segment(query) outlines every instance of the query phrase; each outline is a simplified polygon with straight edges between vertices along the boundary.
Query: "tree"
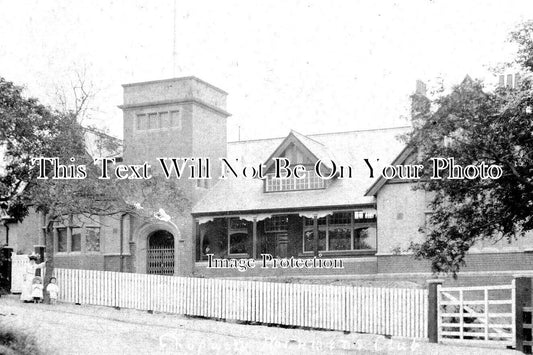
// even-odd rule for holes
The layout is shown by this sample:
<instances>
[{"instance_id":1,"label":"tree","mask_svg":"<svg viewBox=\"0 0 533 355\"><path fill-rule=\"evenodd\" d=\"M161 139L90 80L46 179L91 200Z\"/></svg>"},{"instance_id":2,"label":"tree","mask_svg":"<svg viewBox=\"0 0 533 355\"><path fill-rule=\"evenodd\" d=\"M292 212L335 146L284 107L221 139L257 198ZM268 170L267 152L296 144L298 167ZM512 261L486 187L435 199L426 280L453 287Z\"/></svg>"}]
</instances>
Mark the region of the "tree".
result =
<instances>
[{"instance_id":1,"label":"tree","mask_svg":"<svg viewBox=\"0 0 533 355\"><path fill-rule=\"evenodd\" d=\"M516 31L511 33L510 40L518 45L518 54L514 64L520 67L522 81L515 87L501 87L493 91L485 91L482 82L473 80L468 77L449 94L441 97L434 102L435 111L415 97L415 107L419 108L415 113L417 125L408 139L411 146L416 147L418 153L414 163L424 165L424 171L432 171L430 157L454 157L456 164L464 166L484 163L488 165L495 164L501 166L503 174L499 179L463 179L421 180L418 187L435 194L431 205L433 213L425 230L426 238L422 243L410 245L416 257L430 259L433 272L451 272L454 276L465 263L465 255L475 242L482 240L494 241L504 239L511 241L522 236L533 229L533 84L531 74L533 68L533 21L522 24Z\"/></svg>"},{"instance_id":2,"label":"tree","mask_svg":"<svg viewBox=\"0 0 533 355\"><path fill-rule=\"evenodd\" d=\"M100 174L97 166L93 164L93 153L103 157L111 153L115 153L120 146L120 141L96 129L83 127L81 121L89 111L86 107L89 103L93 93L86 88L84 80L78 76L79 82L73 89L75 94L74 106L69 110L66 99L60 102L61 112L40 104L37 99L24 97L22 88L0 77L0 156L6 163L5 168L0 171L0 205L14 221L20 222L28 215L29 205L45 215L46 246L48 261L46 279L50 278L53 268L53 244L52 231L54 222L67 222L72 215L78 215L90 218L103 215L118 218L125 214L135 215L141 218L164 218L182 215L190 206L189 199L175 180L167 180L157 176L147 180L104 180L97 178ZM74 164L87 166L87 177L83 179L38 179L40 166L32 160L39 157L58 158L61 165ZM95 152L88 151L88 133L94 137ZM52 174L51 167L47 166L46 176Z\"/></svg>"},{"instance_id":3,"label":"tree","mask_svg":"<svg viewBox=\"0 0 533 355\"><path fill-rule=\"evenodd\" d=\"M111 215L125 213L131 213L148 217L152 216L163 208L179 214L187 208L188 199L174 181L169 181L156 177L149 180L118 180L112 181L98 179L99 173L97 166L93 164L93 153L102 156L115 155L122 144L119 140L95 129L83 127L79 121L86 118L87 108L93 93L86 87L86 80L78 74L78 82L73 85L73 91L77 93L72 108L67 108L67 100L60 101L61 111L54 110L39 103L37 99L23 97L23 89L0 77L0 148L3 148L3 159L7 162L4 172L0 171L0 202L9 215L17 221L22 221L27 214L29 204L56 219L72 214L93 215ZM60 163L65 165L69 164L86 165L88 176L84 179L37 179L39 172L39 165L32 160L39 157L57 157ZM95 152L88 152L88 134L94 137ZM48 173L52 167L47 166Z\"/></svg>"}]
</instances>

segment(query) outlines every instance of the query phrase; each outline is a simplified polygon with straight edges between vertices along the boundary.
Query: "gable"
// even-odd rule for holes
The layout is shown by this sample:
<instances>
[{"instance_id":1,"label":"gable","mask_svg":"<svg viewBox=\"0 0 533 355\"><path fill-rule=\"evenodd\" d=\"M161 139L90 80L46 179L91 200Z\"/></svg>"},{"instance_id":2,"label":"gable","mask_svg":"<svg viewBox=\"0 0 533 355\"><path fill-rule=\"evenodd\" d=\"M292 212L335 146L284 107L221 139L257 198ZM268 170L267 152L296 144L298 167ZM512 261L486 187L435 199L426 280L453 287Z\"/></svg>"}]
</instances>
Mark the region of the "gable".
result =
<instances>
[{"instance_id":1,"label":"gable","mask_svg":"<svg viewBox=\"0 0 533 355\"><path fill-rule=\"evenodd\" d=\"M398 156L394 159L390 165L402 165L410 163L414 161L415 156L416 152L416 148L411 146L406 146ZM380 175L378 179L372 184L365 194L365 196L375 196L378 192L389 180Z\"/></svg>"},{"instance_id":2,"label":"gable","mask_svg":"<svg viewBox=\"0 0 533 355\"><path fill-rule=\"evenodd\" d=\"M292 130L288 135L274 151L264 163L266 168L266 173L271 172L274 164L274 158L287 158L293 166L298 164L307 165L314 165L319 160L323 161L324 165L329 169L331 166L330 160L332 160L332 156L327 152L327 148L323 144L302 135Z\"/></svg>"}]
</instances>

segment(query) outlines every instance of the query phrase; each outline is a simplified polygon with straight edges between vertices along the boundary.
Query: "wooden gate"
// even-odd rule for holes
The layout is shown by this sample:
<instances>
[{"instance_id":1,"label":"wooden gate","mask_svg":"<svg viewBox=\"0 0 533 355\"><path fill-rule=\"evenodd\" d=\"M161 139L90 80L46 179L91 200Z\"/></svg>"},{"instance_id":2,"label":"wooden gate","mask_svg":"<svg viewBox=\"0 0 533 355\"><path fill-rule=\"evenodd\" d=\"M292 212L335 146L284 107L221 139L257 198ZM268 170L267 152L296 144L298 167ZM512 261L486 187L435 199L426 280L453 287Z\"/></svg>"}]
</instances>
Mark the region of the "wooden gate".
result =
<instances>
[{"instance_id":1,"label":"wooden gate","mask_svg":"<svg viewBox=\"0 0 533 355\"><path fill-rule=\"evenodd\" d=\"M24 272L25 274L26 267L30 264L29 260L28 255L20 255L12 254L11 259L11 293L22 293L23 277Z\"/></svg>"},{"instance_id":2,"label":"wooden gate","mask_svg":"<svg viewBox=\"0 0 533 355\"><path fill-rule=\"evenodd\" d=\"M147 265L147 274L170 275L174 275L174 238L172 234L166 231L160 230L155 232L154 232L148 236Z\"/></svg>"},{"instance_id":3,"label":"wooden gate","mask_svg":"<svg viewBox=\"0 0 533 355\"><path fill-rule=\"evenodd\" d=\"M450 342L475 343L482 343L486 345L506 347L515 345L515 287L514 279L511 285L506 285L471 287L444 287L438 286L438 316L439 342L446 343Z\"/></svg>"}]
</instances>

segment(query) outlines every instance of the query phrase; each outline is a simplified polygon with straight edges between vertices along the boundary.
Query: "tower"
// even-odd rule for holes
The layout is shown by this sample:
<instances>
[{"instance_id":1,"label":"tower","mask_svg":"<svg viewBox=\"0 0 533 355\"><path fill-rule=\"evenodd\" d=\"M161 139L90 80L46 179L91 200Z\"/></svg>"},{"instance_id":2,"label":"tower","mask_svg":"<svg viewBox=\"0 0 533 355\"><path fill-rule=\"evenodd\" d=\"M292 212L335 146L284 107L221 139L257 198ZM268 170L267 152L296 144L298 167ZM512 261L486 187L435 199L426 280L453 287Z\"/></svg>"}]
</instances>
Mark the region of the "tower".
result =
<instances>
[{"instance_id":1,"label":"tower","mask_svg":"<svg viewBox=\"0 0 533 355\"><path fill-rule=\"evenodd\" d=\"M151 175L163 174L158 158L186 158L195 160L192 165L196 165L199 158L209 158L211 180L189 179L190 168L186 169L183 176L176 182L190 202L190 208L214 184L220 175L220 158L226 157L227 147L227 131L226 92L195 77L184 77L171 79L127 84L123 85L124 95L124 103L120 107L123 111L123 155L125 164L142 164L146 162L152 166ZM188 275L193 271L194 225L189 209L169 215L171 219L135 219L132 226L131 243L135 245L135 271L143 273ZM173 200L170 204L180 203ZM167 206L171 212L173 206ZM170 179L177 179L174 174Z\"/></svg>"},{"instance_id":2,"label":"tower","mask_svg":"<svg viewBox=\"0 0 533 355\"><path fill-rule=\"evenodd\" d=\"M212 180L202 181L182 178L180 182L185 191L191 194L193 202L202 194L202 190L212 186L220 174L219 158L226 157L227 145L227 118L230 114L226 112L226 92L195 77L183 77L163 80L144 82L123 85L124 93L124 104L119 107L123 110L124 128L124 162L130 164L140 164L146 161L150 163L154 174L161 173L160 164L156 159L165 157L186 158L209 158Z\"/></svg>"}]
</instances>

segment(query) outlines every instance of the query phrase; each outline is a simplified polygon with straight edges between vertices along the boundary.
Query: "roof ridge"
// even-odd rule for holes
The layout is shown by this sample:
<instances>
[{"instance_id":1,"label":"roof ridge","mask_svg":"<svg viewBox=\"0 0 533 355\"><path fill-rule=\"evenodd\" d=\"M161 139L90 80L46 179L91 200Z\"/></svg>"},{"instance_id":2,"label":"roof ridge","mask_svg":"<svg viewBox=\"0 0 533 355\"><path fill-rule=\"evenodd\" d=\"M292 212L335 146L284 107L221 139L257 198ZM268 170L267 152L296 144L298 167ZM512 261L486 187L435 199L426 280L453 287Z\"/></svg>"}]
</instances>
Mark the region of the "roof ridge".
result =
<instances>
[{"instance_id":1,"label":"roof ridge","mask_svg":"<svg viewBox=\"0 0 533 355\"><path fill-rule=\"evenodd\" d=\"M359 132L380 131L392 130L397 129L406 128L410 128L413 126L407 125L403 126L389 127L380 128L362 129L358 130L342 131L335 132L317 133L310 134L307 136L320 136L325 135L342 134Z\"/></svg>"},{"instance_id":2,"label":"roof ridge","mask_svg":"<svg viewBox=\"0 0 533 355\"><path fill-rule=\"evenodd\" d=\"M302 136L316 143L322 145L320 146L324 146L324 144L315 140L312 138L311 138L307 135L305 135L293 129L291 129L291 133L293 132L297 133L297 134Z\"/></svg>"},{"instance_id":3,"label":"roof ridge","mask_svg":"<svg viewBox=\"0 0 533 355\"><path fill-rule=\"evenodd\" d=\"M316 133L305 135L296 131L292 128L291 130L312 140L320 144L320 142L314 140L309 136L318 136L338 134L342 134L360 132L377 131L381 131L397 129L406 128L410 128L413 126L407 125L403 126L387 127L381 128L361 129L357 130L341 131L334 132ZM233 141L229 141L226 143L242 143L258 141L262 141L278 139L283 139L287 136L281 136L283 137L278 137L262 138L245 140Z\"/></svg>"}]
</instances>

